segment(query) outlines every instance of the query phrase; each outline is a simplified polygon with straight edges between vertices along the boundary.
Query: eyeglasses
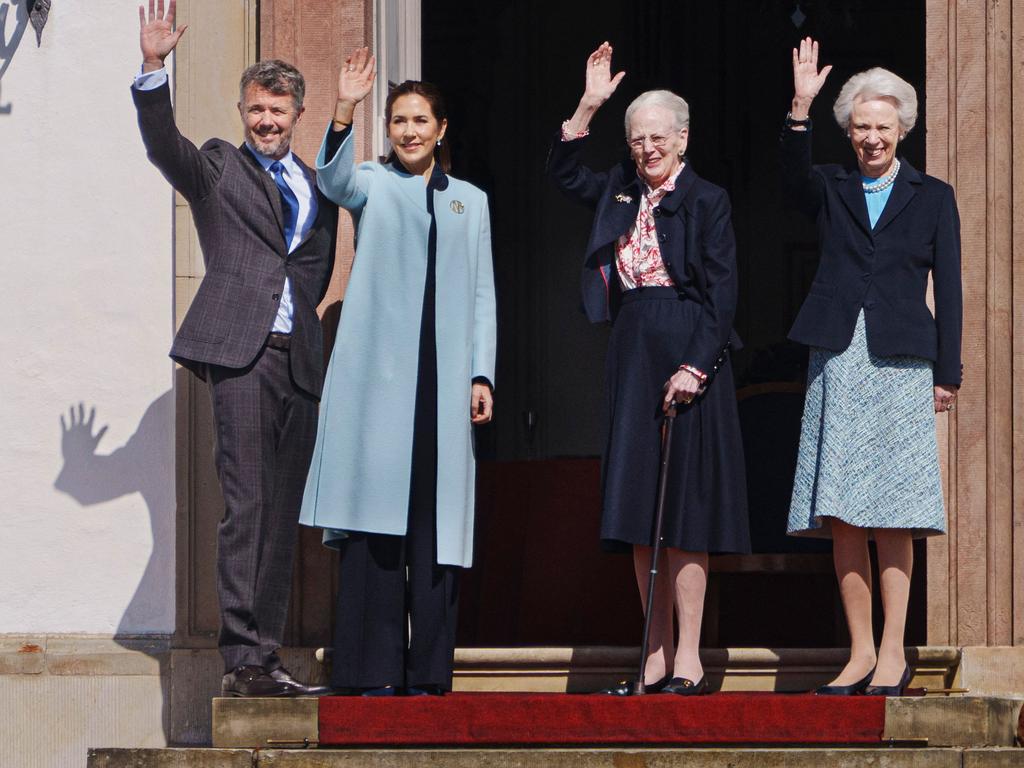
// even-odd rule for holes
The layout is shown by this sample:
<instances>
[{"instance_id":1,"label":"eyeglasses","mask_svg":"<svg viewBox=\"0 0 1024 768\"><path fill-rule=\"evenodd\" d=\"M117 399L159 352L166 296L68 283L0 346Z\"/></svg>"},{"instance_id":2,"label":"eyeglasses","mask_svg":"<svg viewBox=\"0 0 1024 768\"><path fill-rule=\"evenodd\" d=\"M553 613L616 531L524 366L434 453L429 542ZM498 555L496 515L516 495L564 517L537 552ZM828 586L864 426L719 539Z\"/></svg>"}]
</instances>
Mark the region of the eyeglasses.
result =
<instances>
[{"instance_id":1,"label":"eyeglasses","mask_svg":"<svg viewBox=\"0 0 1024 768\"><path fill-rule=\"evenodd\" d=\"M647 141L650 141L654 148L661 150L665 147L669 139L667 136L655 135L649 136L642 136L629 139L627 143L631 150L636 151L642 151Z\"/></svg>"}]
</instances>

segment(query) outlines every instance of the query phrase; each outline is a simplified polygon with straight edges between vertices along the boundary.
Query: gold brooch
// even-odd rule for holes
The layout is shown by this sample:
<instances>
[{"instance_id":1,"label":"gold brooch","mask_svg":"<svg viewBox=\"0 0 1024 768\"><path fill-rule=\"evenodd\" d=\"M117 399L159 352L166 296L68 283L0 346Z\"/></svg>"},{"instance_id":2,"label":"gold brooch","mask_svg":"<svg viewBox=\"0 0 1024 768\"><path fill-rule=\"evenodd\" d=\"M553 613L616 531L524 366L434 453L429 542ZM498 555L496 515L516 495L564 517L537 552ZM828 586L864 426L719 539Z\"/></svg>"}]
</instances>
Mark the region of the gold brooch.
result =
<instances>
[{"instance_id":1,"label":"gold brooch","mask_svg":"<svg viewBox=\"0 0 1024 768\"><path fill-rule=\"evenodd\" d=\"M632 203L632 197L622 193L620 193L615 196L615 201L622 203Z\"/></svg>"},{"instance_id":2,"label":"gold brooch","mask_svg":"<svg viewBox=\"0 0 1024 768\"><path fill-rule=\"evenodd\" d=\"M450 203L450 207L453 212L457 214L462 214L464 211L464 205L460 200L454 200Z\"/></svg>"}]
</instances>

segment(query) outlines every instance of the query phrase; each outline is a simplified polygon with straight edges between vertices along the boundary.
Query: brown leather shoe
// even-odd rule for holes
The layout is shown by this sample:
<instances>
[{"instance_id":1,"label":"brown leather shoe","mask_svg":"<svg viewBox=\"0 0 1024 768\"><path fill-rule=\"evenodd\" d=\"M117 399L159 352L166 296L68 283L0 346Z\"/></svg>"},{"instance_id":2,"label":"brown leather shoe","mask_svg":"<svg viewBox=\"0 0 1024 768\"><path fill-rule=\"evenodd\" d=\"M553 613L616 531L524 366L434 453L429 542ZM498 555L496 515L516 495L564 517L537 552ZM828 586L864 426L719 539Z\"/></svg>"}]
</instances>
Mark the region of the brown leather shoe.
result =
<instances>
[{"instance_id":1,"label":"brown leather shoe","mask_svg":"<svg viewBox=\"0 0 1024 768\"><path fill-rule=\"evenodd\" d=\"M235 668L223 676L221 690L222 696L233 697L280 697L296 695L293 686L275 679L269 675L262 666L254 665L244 665Z\"/></svg>"},{"instance_id":2,"label":"brown leather shoe","mask_svg":"<svg viewBox=\"0 0 1024 768\"><path fill-rule=\"evenodd\" d=\"M279 666L268 672L269 676L276 681L292 687L293 691L290 695L295 696L322 696L331 693L331 687L324 685L312 685L303 683L293 677L289 671L283 666Z\"/></svg>"}]
</instances>

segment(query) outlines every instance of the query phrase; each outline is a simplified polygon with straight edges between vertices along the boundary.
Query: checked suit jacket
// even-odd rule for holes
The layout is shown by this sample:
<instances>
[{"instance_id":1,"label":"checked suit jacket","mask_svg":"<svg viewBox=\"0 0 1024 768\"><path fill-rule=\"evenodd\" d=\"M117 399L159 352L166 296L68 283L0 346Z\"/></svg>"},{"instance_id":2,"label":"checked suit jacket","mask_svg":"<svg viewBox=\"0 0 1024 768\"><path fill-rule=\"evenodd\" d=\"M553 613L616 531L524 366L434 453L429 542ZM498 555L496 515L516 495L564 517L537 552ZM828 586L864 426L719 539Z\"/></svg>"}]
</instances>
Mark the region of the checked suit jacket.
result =
<instances>
[{"instance_id":1,"label":"checked suit jacket","mask_svg":"<svg viewBox=\"0 0 1024 768\"><path fill-rule=\"evenodd\" d=\"M318 212L314 223L300 245L289 255L284 236L284 218L279 190L245 145L238 147L219 139L210 139L199 149L181 134L175 124L168 84L150 90L131 89L148 158L190 205L207 272L172 344L171 357L204 378L209 364L243 370L258 357L273 326L286 276L291 280L293 323L290 356L292 377L298 387L319 399L323 380L322 331L316 308L326 294L334 259L339 208L317 190L314 172L296 158L316 193Z\"/></svg>"}]
</instances>

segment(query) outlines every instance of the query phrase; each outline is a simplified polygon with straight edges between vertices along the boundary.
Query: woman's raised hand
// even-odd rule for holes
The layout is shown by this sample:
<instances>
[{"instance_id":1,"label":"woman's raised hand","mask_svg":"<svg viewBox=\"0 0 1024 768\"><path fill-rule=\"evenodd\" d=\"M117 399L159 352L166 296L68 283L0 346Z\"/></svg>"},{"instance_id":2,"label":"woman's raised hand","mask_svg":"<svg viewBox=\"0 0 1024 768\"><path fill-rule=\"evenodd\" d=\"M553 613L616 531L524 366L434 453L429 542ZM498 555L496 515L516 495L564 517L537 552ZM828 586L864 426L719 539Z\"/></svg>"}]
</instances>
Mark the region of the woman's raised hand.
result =
<instances>
[{"instance_id":1,"label":"woman's raised hand","mask_svg":"<svg viewBox=\"0 0 1024 768\"><path fill-rule=\"evenodd\" d=\"M586 71L586 81L585 92L582 100L589 106L595 109L609 99L625 76L625 71L620 72L612 77L611 70L612 47L606 40L588 57Z\"/></svg>"},{"instance_id":2,"label":"woman's raised hand","mask_svg":"<svg viewBox=\"0 0 1024 768\"><path fill-rule=\"evenodd\" d=\"M793 116L802 119L806 114L798 114L798 109L803 110L807 109L820 90L832 68L831 65L822 68L819 73L818 66L819 43L808 37L801 40L799 47L792 50L794 86Z\"/></svg>"},{"instance_id":3,"label":"woman's raised hand","mask_svg":"<svg viewBox=\"0 0 1024 768\"><path fill-rule=\"evenodd\" d=\"M375 77L375 58L366 46L357 49L345 59L340 70L338 80L338 96L332 125L334 130L342 130L352 123L355 106L371 92Z\"/></svg>"},{"instance_id":4,"label":"woman's raised hand","mask_svg":"<svg viewBox=\"0 0 1024 768\"><path fill-rule=\"evenodd\" d=\"M358 49L345 59L340 71L338 81L338 100L355 104L363 100L370 93L375 77L375 57L369 53L369 47L363 47Z\"/></svg>"}]
</instances>

